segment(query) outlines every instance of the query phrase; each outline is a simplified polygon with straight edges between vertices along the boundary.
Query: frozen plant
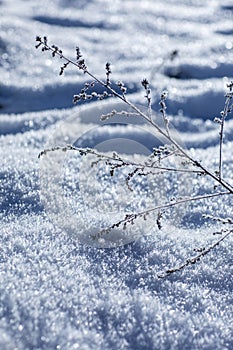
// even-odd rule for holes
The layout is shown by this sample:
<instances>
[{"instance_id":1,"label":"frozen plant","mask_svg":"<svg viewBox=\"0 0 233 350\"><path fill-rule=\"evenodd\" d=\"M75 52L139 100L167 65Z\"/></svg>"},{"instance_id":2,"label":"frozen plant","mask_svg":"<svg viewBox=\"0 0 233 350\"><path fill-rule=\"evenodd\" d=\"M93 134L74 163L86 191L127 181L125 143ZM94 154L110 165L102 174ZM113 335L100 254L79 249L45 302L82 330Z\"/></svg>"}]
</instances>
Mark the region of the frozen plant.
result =
<instances>
[{"instance_id":1,"label":"frozen plant","mask_svg":"<svg viewBox=\"0 0 233 350\"><path fill-rule=\"evenodd\" d=\"M102 162L109 166L110 175L114 176L115 171L120 168L130 168L125 180L129 191L133 191L132 180L137 181L137 177L162 174L164 176L174 173L185 174L191 174L192 178L203 177L208 181L211 180L213 184L211 192L207 191L198 195L194 193L190 195L182 197L167 198L167 202L139 211L127 214L119 220L110 226L100 230L100 231L91 237L95 240L105 236L112 230L116 228L126 229L127 225L133 224L137 219L142 218L146 220L148 215L154 214L158 229L162 227L163 214L166 210L179 205L216 197L233 195L233 186L224 178L223 167L223 140L225 121L227 117L233 110L233 81L227 85L228 91L225 96L225 106L219 117L214 119L220 125L219 138L219 146L218 165L217 169L213 170L204 165L179 144L170 131L169 123L169 119L166 112L166 106L167 92L163 91L161 95L160 104L160 112L163 123L162 127L155 122L152 116L151 99L151 91L148 79L143 79L141 83L144 90L148 108L146 112L131 102L127 95L127 89L124 83L121 81L114 83L111 79L112 72L110 63L106 63L105 70L106 77L103 81L90 72L81 54L79 47L76 48L76 60L71 60L64 55L61 49L54 45L50 45L46 37L42 38L38 36L36 39L36 48L41 48L43 52L46 51L51 52L52 57L58 56L64 62L60 70L60 75L62 75L69 65L73 65L92 80L86 83L79 93L74 95L73 100L74 103L93 99L102 100L108 97L114 97L124 102L127 107L132 111L132 115L136 115L141 117L161 135L165 141L165 145L162 147L154 148L153 153L141 162L133 162L115 153L110 156L99 152L94 149L82 149L70 145L43 150L38 157L45 156L47 152L52 152L56 150L77 152L84 157L90 154L96 156L96 161L91 165L94 166ZM208 215L203 215L206 219L213 220L223 225L223 228L213 233L220 237L215 243L208 247L195 250L197 255L188 259L180 266L167 270L161 277L167 276L174 272L178 271L191 264L195 264L199 260L217 246L233 232L233 217L219 217ZM101 116L102 121L111 118L116 118L118 114L130 116L130 111L123 111L119 112L114 110L109 113ZM180 167L175 167L169 164L168 160L172 155L179 159ZM94 91L97 85L102 88L101 92Z\"/></svg>"}]
</instances>

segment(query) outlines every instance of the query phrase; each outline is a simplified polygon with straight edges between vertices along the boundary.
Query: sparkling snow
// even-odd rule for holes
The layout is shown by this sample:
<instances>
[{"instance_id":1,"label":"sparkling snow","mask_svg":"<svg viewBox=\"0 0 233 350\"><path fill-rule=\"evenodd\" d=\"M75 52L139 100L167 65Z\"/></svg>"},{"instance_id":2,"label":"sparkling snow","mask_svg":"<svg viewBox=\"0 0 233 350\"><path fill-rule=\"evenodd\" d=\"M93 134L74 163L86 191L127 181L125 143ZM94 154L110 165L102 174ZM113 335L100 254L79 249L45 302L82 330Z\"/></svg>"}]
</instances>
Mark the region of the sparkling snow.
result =
<instances>
[{"instance_id":1,"label":"sparkling snow","mask_svg":"<svg viewBox=\"0 0 233 350\"><path fill-rule=\"evenodd\" d=\"M232 217L232 202L230 198L220 198L193 204L175 214L185 225L176 228L176 221L167 221L161 231L148 220L143 223L135 241L115 248L100 249L80 242L81 221L75 221L75 229L66 221L66 225L58 225L66 220L67 206L50 207L40 200L40 183L45 163L39 161L38 154L48 145L56 147L61 133L64 141L89 134L94 127L99 138L96 143L100 144L105 132L100 121L100 106L111 107L115 101L94 102L73 106L72 95L79 92L87 77L69 66L63 76L59 76L60 61L35 49L35 37L47 35L50 44L57 44L68 57L75 58L75 47L79 45L90 70L102 79L105 75L105 62L111 62L113 81L123 80L132 101L138 104L144 103L144 92L139 81L148 78L152 84L154 113L158 116L160 91L168 90L167 112L180 140L191 153L209 167L216 169L218 158L218 125L213 122L223 108L226 84L233 79L233 5L231 0L212 0L207 2L198 0L133 0L88 0L37 0L1 0L0 5L0 140L1 157L0 178L0 350L62 349L125 350L185 350L221 350L233 348L232 309L232 238L230 237L198 263L165 279L159 279L158 274L169 268L176 267L195 254L194 249L213 243L217 238L211 234L220 227L202 219L203 212ZM233 117L226 121L223 170L226 180L232 184ZM131 125L123 130L119 128L120 136L131 138L133 134L137 135L144 148L149 148L149 139L142 136L140 120ZM101 207L93 187L89 186L83 169L83 193L91 198L93 210L106 210L107 206ZM206 184L205 179L200 179L200 188L188 178L185 187L197 193L212 187L213 183ZM67 200L73 206L72 188L67 181ZM84 218L91 227L94 215ZM178 56L170 60L173 50L178 50ZM120 196L124 203L128 193ZM143 198L138 198L139 205L143 205ZM96 216L99 221L104 220L104 216ZM64 173L68 180L73 174ZM111 135L110 125L106 132Z\"/></svg>"}]
</instances>

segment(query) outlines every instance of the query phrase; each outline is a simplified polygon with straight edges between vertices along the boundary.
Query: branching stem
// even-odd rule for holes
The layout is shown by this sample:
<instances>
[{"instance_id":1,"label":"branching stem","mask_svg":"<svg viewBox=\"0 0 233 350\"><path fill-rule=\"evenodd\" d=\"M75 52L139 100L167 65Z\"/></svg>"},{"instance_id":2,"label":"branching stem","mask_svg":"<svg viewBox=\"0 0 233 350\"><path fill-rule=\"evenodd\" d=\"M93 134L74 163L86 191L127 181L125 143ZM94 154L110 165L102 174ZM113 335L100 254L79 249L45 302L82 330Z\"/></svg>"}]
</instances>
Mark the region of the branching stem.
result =
<instances>
[{"instance_id":1,"label":"branching stem","mask_svg":"<svg viewBox=\"0 0 233 350\"><path fill-rule=\"evenodd\" d=\"M96 234L92 236L93 239L97 239L109 233L113 228L118 227L123 224L123 226L129 222L131 222L137 218L140 217L144 217L144 216L156 211L161 210L167 209L181 204L188 203L195 201L198 201L226 195L232 194L228 191L225 192L219 192L197 196L191 197L183 198L160 205L154 207L149 209L144 210L135 214L126 214L125 218L121 220L120 220L115 224L100 231Z\"/></svg>"},{"instance_id":2,"label":"branching stem","mask_svg":"<svg viewBox=\"0 0 233 350\"><path fill-rule=\"evenodd\" d=\"M227 115L231 112L232 106L230 106L230 103L232 99L233 95L233 84L229 84L228 86L230 90L230 92L226 94L226 98L224 108L222 112L221 111L220 126L220 131L219 136L220 134L219 143L219 180L222 180L222 175L223 151L223 144L224 130L225 122Z\"/></svg>"},{"instance_id":3,"label":"branching stem","mask_svg":"<svg viewBox=\"0 0 233 350\"><path fill-rule=\"evenodd\" d=\"M156 174L159 172L189 172L194 174L205 175L214 180L219 187L222 187L222 191L195 196L183 197L136 213L126 214L124 218L111 226L99 231L96 235L92 236L93 239L97 239L109 233L112 229L117 228L122 225L124 230L129 222L133 224L135 219L139 217L146 219L146 216L153 212L158 212L157 223L160 227L161 211L182 204L227 195L233 195L233 186L223 179L223 147L224 129L226 117L233 109L233 105L231 101L233 97L233 81L228 85L229 91L226 95L224 109L221 113L221 118L215 118L220 125L219 140L219 158L218 171L214 172L210 169L206 168L201 162L195 159L174 139L169 130L169 120L166 114L166 91L161 95L160 110L164 123L164 127L160 127L152 118L151 102L151 92L148 81L145 79L141 82L145 89L149 112L145 113L125 96L127 89L122 82L117 82L118 88L115 90L110 80L111 69L109 63L106 64L106 81L101 80L89 71L82 56L78 47L76 48L77 60L76 62L63 55L62 51L55 45L49 46L46 36L42 39L39 35L36 39L37 43L36 48L43 46L41 51L51 51L53 57L56 56L65 61L60 71L61 76L69 64L71 64L86 74L94 81L91 84L87 83L79 95L74 95L74 102L84 99L90 99L94 96L100 99L111 96L117 98L125 103L134 112L127 112L128 115L135 115L140 116L160 134L168 144L173 146L176 155L185 158L186 163L191 164L193 169L177 168L166 166L161 166L159 161L155 161L142 163L132 162L122 158L117 155L113 156L102 155L94 150L77 148L69 145L62 147L56 147L42 151L39 155L39 157L49 152L58 150L67 151L69 150L78 151L80 155L84 155L91 154L97 156L97 161L92 163L95 164L102 161L111 166L111 176L115 169L124 166L134 166L135 168L132 172L128 174L128 182L135 174L142 175ZM217 233L221 233L221 238L208 248L200 251L198 255L190 259L187 259L185 263L176 268L167 270L164 275L160 275L157 277L165 277L173 273L181 270L191 264L194 264L218 245L231 234L233 230L223 230ZM94 86L95 82L106 89L102 95L95 92L90 95L85 94L90 86ZM114 111L100 118L103 120L118 114L125 114L125 111L119 112ZM171 61L177 54L175 50L170 57ZM225 224L224 219L216 218L216 220ZM150 170L156 169L155 174ZM147 173L142 170L149 169ZM230 223L229 218L227 223Z\"/></svg>"},{"instance_id":4,"label":"branching stem","mask_svg":"<svg viewBox=\"0 0 233 350\"><path fill-rule=\"evenodd\" d=\"M233 230L227 230L227 232L219 239L213 244L207 248L203 249L199 254L191 258L186 260L183 264L175 268L169 269L164 272L166 273L160 274L157 276L160 278L164 278L174 273L182 270L188 266L197 263L200 259L206 255L215 248L224 240L231 234L233 233Z\"/></svg>"},{"instance_id":5,"label":"branching stem","mask_svg":"<svg viewBox=\"0 0 233 350\"><path fill-rule=\"evenodd\" d=\"M194 159L174 140L172 136L160 127L152 120L151 116L144 113L136 106L130 101L126 98L125 94L121 94L116 91L112 88L110 84L105 82L98 78L94 75L87 69L86 65L80 66L81 65L63 55L62 51L57 49L57 47L50 46L47 42L47 38L44 38L44 42L40 37L37 37L37 41L46 48L46 50L52 51L53 55L58 55L62 59L77 67L80 71L80 69L98 83L102 86L106 88L111 94L124 102L133 110L139 115L156 129L160 134L176 148L179 152L196 166L201 169L204 173L212 178L222 186L233 194L233 187L227 183L219 176L209 170L198 161ZM226 112L229 108L229 102L225 107ZM222 151L221 153L221 163L222 161ZM222 140L221 143L222 146Z\"/></svg>"}]
</instances>

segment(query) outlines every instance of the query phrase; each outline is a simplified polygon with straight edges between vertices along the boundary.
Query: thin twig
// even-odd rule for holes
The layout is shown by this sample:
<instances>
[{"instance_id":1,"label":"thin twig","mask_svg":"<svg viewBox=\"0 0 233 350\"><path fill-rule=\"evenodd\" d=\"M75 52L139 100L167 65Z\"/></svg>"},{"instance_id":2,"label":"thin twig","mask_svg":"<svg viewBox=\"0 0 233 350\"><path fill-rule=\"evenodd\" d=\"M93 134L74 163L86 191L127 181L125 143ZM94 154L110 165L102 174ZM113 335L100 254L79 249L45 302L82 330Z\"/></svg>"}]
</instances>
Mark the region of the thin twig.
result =
<instances>
[{"instance_id":1,"label":"thin twig","mask_svg":"<svg viewBox=\"0 0 233 350\"><path fill-rule=\"evenodd\" d=\"M95 76L88 70L84 60L81 60L81 63L77 63L63 55L62 51L57 48L56 46L52 46L48 45L46 36L43 41L40 36L35 39L40 43L36 45L37 49L40 45L43 45L42 49L52 51L53 56L57 55L61 58L65 60L75 66L80 70L81 70L88 75L98 83L107 89L111 95L118 98L124 102L150 124L167 140L176 147L179 152L196 166L205 172L204 173L212 178L216 181L223 187L229 191L233 194L233 187L227 183L213 172L208 169L199 162L192 158L167 132L165 129L165 131L154 122L151 117L147 115L131 102L127 99L125 93L120 94L108 84Z\"/></svg>"},{"instance_id":2,"label":"thin twig","mask_svg":"<svg viewBox=\"0 0 233 350\"><path fill-rule=\"evenodd\" d=\"M233 232L233 230L230 230L226 232L226 234L219 239L212 245L207 248L203 249L200 253L192 258L188 259L181 265L175 268L170 269L166 270L163 274L156 275L160 278L164 278L174 273L182 270L186 267L190 265L192 265L198 262L203 257L206 255L216 247Z\"/></svg>"},{"instance_id":3,"label":"thin twig","mask_svg":"<svg viewBox=\"0 0 233 350\"><path fill-rule=\"evenodd\" d=\"M163 166L152 164L144 164L129 160L122 157L117 158L114 156L110 156L106 154L100 153L94 150L95 149L83 148L78 148L74 146L70 145L65 145L67 146L58 146L46 149L45 149L39 153L38 158L40 158L48 153L56 151L64 151L62 152L71 151L75 151L82 155L92 154L98 157L98 162L104 161L102 162L110 161L115 162L119 161L121 162L123 166L132 166L142 170L145 169L155 169L159 171L189 173L200 175L206 174L202 171L193 169L180 168L176 168ZM107 163L110 165L114 165L114 163Z\"/></svg>"},{"instance_id":4,"label":"thin twig","mask_svg":"<svg viewBox=\"0 0 233 350\"><path fill-rule=\"evenodd\" d=\"M167 203L153 207L154 208L147 209L140 212L128 214L126 214L124 219L120 220L112 225L104 229L100 230L97 234L91 236L94 240L100 238L105 235L111 232L112 229L117 227L123 226L124 229L128 223L133 223L135 219L136 219L140 217L144 217L155 211L162 210L173 207L178 205L195 201L199 201L204 199L208 199L225 195L229 195L232 193L228 191L225 192L220 192L209 194L191 197L187 197L179 199L175 201L171 201Z\"/></svg>"},{"instance_id":5,"label":"thin twig","mask_svg":"<svg viewBox=\"0 0 233 350\"><path fill-rule=\"evenodd\" d=\"M170 136L169 127L169 120L166 113L167 105L166 107L166 102L165 102L167 98L167 91L163 91L161 95L160 105L161 107L160 111L162 115L163 119L166 132L169 137L172 137Z\"/></svg>"},{"instance_id":6,"label":"thin twig","mask_svg":"<svg viewBox=\"0 0 233 350\"><path fill-rule=\"evenodd\" d=\"M161 158L161 149L158 149L147 162L143 163L132 162L117 155L109 156L101 154L91 149L82 149L69 145L61 147L54 147L50 149L46 149L39 154L38 158L52 151L60 150L65 152L69 150L78 151L81 156L91 154L97 157L97 161L93 162L92 166L102 161L111 167L110 174L113 174L115 169L125 166L132 166L136 168L128 174L127 181L127 185L130 190L129 181L135 174L140 175L158 174L158 172L184 172L208 176L224 189L223 191L191 197L179 198L169 202L136 213L126 214L124 218L113 224L105 229L100 230L96 235L92 236L93 239L97 239L109 233L111 230L120 226L125 229L128 224L133 224L135 219L142 216L145 220L150 213L158 211L157 222L158 227L161 228L161 216L164 209L170 208L180 204L203 200L226 195L233 194L233 186L223 179L222 173L223 165L223 142L225 121L227 116L233 109L233 105L230 105L233 95L233 81L228 85L229 91L226 95L224 110L221 113L221 118L215 118L220 125L219 140L219 165L218 172L214 172L192 157L172 136L169 131L169 120L166 114L166 106L165 101L167 96L166 92L162 94L160 103L162 116L164 123L164 128L159 126L152 118L151 99L151 92L148 81L145 78L142 82L146 92L146 97L148 104L148 114L145 113L126 97L127 89L122 82L116 83L116 90L110 80L111 70L110 63L106 63L106 80L102 81L89 71L78 47L76 49L76 62L63 55L62 51L55 45L50 46L46 38L36 37L37 44L36 48L42 47L42 51L51 51L53 57L57 56L66 62L60 68L60 75L62 75L69 64L73 65L94 80L92 83L86 83L80 94L74 96L74 102L81 100L96 98L100 100L106 97L116 97L125 103L134 112L118 112L114 111L101 117L102 121L118 114L136 115L140 116L147 122L156 129L161 136L173 146L174 151L177 156L185 158L185 162L192 165L194 169L177 168L166 166L161 166L160 161L166 157ZM181 270L191 264L194 264L218 245L233 232L233 230L215 232L215 234L222 234L226 232L219 240L208 248L199 250L199 254L190 259L187 259L185 263L176 268L167 270L164 275L159 275L160 278L168 276L173 273ZM102 93L93 92L89 94L89 87L93 87L96 82L107 90ZM218 218L214 219L224 224L232 223L231 218L224 219ZM177 55L177 51L174 51L169 59L173 59ZM143 171L148 168L148 172ZM168 152L168 156L172 155ZM156 172L152 171L156 168Z\"/></svg>"},{"instance_id":7,"label":"thin twig","mask_svg":"<svg viewBox=\"0 0 233 350\"><path fill-rule=\"evenodd\" d=\"M223 151L223 144L224 130L225 122L227 115L231 112L232 108L232 105L230 108L230 104L232 97L233 99L233 81L232 83L228 85L229 91L226 95L226 98L224 108L222 112L221 113L221 117L220 119L216 118L215 120L219 122L220 124L220 131L219 136L220 134L219 143L219 169L218 173L220 181L222 179L222 175Z\"/></svg>"}]
</instances>

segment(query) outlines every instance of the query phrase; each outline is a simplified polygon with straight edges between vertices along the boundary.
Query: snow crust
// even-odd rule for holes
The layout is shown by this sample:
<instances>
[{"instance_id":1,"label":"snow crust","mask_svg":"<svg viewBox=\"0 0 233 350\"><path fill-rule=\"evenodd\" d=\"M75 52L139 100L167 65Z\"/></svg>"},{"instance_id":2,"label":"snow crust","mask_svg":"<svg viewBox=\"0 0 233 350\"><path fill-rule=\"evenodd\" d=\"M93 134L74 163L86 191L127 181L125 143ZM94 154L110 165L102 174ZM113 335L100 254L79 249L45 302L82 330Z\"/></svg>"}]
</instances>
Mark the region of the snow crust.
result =
<instances>
[{"instance_id":1,"label":"snow crust","mask_svg":"<svg viewBox=\"0 0 233 350\"><path fill-rule=\"evenodd\" d=\"M190 0L145 1L67 0L38 1L2 0L0 4L1 19L0 28L0 142L1 158L0 181L0 350L59 349L104 349L165 350L196 349L220 350L233 348L232 315L232 241L231 237L197 264L165 279L159 279L158 274L169 268L177 266L195 254L194 249L207 246L217 239L211 234L218 229L218 225L203 221L202 212L232 217L232 199L224 197L187 206L175 215L176 220L165 222L161 231L152 221L145 221L137 233L136 240L130 239L128 244L102 250L80 240L79 220L75 222L74 232L68 227L57 225L48 204L40 201L41 179L44 163L38 160L38 154L48 145L56 147L61 130L63 142L80 135L95 136L94 143L99 144L114 131L109 124L104 130L99 119L102 106L110 109L115 102L109 100L74 106L72 102L73 94L78 93L87 77L67 68L63 77L58 77L60 62L34 48L36 35L46 35L51 43L58 44L69 57L75 57L75 47L79 45L91 71L103 79L105 63L111 61L114 81L123 80L133 101L140 105L145 101L140 82L144 77L150 80L153 90L153 108L158 118L160 92L164 89L168 90L168 113L179 138L188 150L209 167L216 169L218 158L218 125L213 122L223 108L226 85L233 77L233 7L230 1L211 0L207 2ZM228 182L232 184L233 119L226 120L223 172ZM151 147L150 139L139 119L132 124L114 130L122 137L132 139L132 134L147 151ZM184 187L195 192L213 188L213 183L200 179L201 188L189 178ZM103 216L93 214L95 210L108 210L106 203L100 208L94 195L89 226L96 217L101 222ZM93 192L83 169L83 190L91 199ZM60 205L56 214L66 222L65 206ZM172 61L168 58L175 49L179 55ZM74 174L64 173L67 179ZM128 192L120 197L125 201ZM72 195L72 186L66 190ZM74 159L65 158L67 164ZM183 223L177 227L178 219ZM72 121L71 128L66 127ZM71 195L71 207L74 199Z\"/></svg>"}]
</instances>

